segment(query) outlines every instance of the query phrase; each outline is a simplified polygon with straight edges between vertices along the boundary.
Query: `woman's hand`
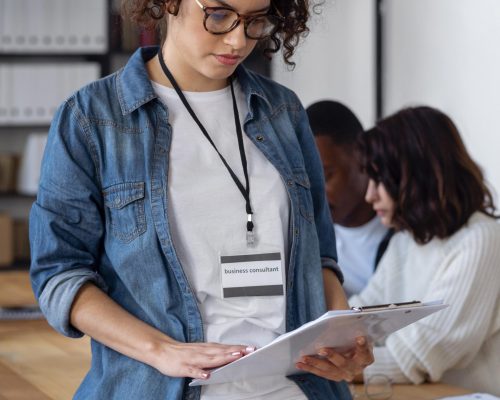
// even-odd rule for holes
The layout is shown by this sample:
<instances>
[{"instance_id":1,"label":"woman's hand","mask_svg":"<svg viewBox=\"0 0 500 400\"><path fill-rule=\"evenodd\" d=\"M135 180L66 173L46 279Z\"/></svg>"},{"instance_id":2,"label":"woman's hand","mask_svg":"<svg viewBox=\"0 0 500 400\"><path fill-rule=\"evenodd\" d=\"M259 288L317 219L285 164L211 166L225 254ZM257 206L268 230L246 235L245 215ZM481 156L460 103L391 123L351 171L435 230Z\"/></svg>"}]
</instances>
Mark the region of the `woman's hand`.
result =
<instances>
[{"instance_id":1,"label":"woman's hand","mask_svg":"<svg viewBox=\"0 0 500 400\"><path fill-rule=\"evenodd\" d=\"M210 375L210 369L219 367L234 361L254 351L255 347L239 345L225 345L214 343L185 343L173 341L169 341L158 345L158 348L154 351L155 355L152 366L164 374L173 377L184 377L200 379L208 379Z\"/></svg>"},{"instance_id":2,"label":"woman's hand","mask_svg":"<svg viewBox=\"0 0 500 400\"><path fill-rule=\"evenodd\" d=\"M207 379L210 375L208 370L224 365L254 351L255 347L239 345L226 345L211 343L185 343L179 342L134 316L111 299L108 295L91 283L86 283L78 292L73 303L71 311L71 325L98 341L120 353L151 366L166 375L174 377L185 377Z\"/></svg>"},{"instance_id":3,"label":"woman's hand","mask_svg":"<svg viewBox=\"0 0 500 400\"><path fill-rule=\"evenodd\" d=\"M318 351L318 356L303 356L296 364L296 368L330 380L339 381L344 380L350 382L357 376L362 373L363 369L374 361L372 345L366 342L365 336L356 338L356 346L349 351L342 353L338 353L332 348L323 348Z\"/></svg>"}]
</instances>

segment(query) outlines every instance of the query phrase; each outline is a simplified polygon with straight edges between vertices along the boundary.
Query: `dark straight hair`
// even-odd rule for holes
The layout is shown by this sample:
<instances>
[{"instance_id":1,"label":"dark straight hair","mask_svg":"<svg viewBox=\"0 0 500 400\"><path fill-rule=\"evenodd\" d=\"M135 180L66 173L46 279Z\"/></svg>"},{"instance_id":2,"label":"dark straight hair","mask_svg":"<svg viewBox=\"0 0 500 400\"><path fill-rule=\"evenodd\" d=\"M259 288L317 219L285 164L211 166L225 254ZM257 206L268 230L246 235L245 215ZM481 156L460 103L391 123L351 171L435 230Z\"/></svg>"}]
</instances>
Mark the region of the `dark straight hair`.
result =
<instances>
[{"instance_id":1,"label":"dark straight hair","mask_svg":"<svg viewBox=\"0 0 500 400\"><path fill-rule=\"evenodd\" d=\"M372 180L382 183L396 204L393 219L396 229L410 231L418 243L426 243L435 237L447 238L460 229L468 220L472 214L478 211L496 219L493 197L485 182L481 169L472 159L467 151L457 128L451 119L441 111L428 107L416 107L404 109L378 122L376 126L360 137L358 143L362 159L362 165Z\"/></svg>"}]
</instances>

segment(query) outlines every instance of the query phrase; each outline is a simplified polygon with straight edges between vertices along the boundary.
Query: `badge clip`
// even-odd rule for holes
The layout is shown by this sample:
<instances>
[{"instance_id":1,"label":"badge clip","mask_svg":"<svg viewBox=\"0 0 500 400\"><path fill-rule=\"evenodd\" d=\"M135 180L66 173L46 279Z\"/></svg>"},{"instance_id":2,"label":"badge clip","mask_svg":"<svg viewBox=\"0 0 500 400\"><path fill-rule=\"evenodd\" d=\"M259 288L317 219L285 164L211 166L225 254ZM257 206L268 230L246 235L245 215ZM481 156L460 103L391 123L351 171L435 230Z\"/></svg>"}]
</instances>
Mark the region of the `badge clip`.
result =
<instances>
[{"instance_id":1,"label":"badge clip","mask_svg":"<svg viewBox=\"0 0 500 400\"><path fill-rule=\"evenodd\" d=\"M254 225L252 221L252 214L246 214L248 215L247 224L247 234L246 232L247 244L249 246L253 246L255 243L255 235L253 231L254 227Z\"/></svg>"}]
</instances>

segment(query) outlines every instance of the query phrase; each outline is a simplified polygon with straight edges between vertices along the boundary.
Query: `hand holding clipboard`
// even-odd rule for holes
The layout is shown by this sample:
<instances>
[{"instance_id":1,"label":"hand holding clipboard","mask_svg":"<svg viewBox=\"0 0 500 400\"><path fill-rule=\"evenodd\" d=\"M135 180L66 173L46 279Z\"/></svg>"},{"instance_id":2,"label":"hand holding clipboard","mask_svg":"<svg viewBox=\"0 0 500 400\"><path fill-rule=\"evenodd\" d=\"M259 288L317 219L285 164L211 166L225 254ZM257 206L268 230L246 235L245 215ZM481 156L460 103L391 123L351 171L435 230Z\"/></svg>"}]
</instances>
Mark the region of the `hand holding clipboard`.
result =
<instances>
[{"instance_id":1,"label":"hand holding clipboard","mask_svg":"<svg viewBox=\"0 0 500 400\"><path fill-rule=\"evenodd\" d=\"M278 375L285 376L304 373L295 367L295 363L301 356L316 354L319 349L325 347L330 347L338 349L347 349L353 346L356 336L366 336L368 340L375 341L437 311L441 310L447 307L442 301L423 303L416 301L411 302L388 304L372 306L354 307L350 310L331 311L293 331L283 334L267 345L229 364L212 371L208 380L193 380L189 386L204 385L229 382L266 376Z\"/></svg>"}]
</instances>

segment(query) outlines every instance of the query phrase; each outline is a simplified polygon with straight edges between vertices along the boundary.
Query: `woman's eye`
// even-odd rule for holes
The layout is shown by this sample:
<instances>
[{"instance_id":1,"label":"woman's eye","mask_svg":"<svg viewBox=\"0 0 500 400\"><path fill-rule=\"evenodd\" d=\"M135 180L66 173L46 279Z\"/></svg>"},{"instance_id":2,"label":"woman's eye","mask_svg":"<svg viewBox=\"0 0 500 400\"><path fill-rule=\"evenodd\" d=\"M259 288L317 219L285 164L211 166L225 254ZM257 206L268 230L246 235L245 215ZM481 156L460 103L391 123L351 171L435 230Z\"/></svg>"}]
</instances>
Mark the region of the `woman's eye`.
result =
<instances>
[{"instance_id":1,"label":"woman's eye","mask_svg":"<svg viewBox=\"0 0 500 400\"><path fill-rule=\"evenodd\" d=\"M234 15L234 13L228 10L218 10L210 14L210 18L214 21L212 22L222 22L226 20L231 18L232 15Z\"/></svg>"}]
</instances>

